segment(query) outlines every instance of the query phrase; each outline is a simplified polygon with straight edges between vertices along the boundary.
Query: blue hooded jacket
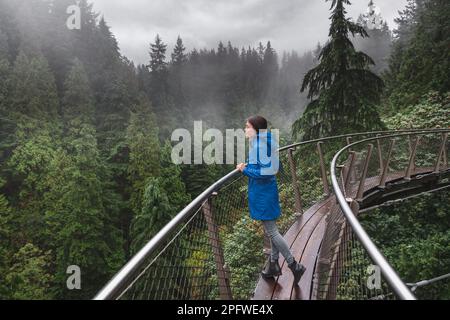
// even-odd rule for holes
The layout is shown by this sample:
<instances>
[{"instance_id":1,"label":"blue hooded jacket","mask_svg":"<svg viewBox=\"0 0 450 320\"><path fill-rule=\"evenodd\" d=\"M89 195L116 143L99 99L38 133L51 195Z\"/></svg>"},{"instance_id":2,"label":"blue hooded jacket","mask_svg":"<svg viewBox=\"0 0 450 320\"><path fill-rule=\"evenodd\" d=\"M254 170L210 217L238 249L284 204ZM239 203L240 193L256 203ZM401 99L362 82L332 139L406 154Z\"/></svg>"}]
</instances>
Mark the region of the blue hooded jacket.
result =
<instances>
[{"instance_id":1,"label":"blue hooded jacket","mask_svg":"<svg viewBox=\"0 0 450 320\"><path fill-rule=\"evenodd\" d=\"M275 220L279 217L281 213L278 190L277 181L275 176L278 171L280 163L277 153L271 152L278 149L278 145L270 132L259 132L250 145L249 156L246 162L247 165L242 173L248 177L248 198L250 215L252 219L264 221L269 220Z\"/></svg>"}]
</instances>

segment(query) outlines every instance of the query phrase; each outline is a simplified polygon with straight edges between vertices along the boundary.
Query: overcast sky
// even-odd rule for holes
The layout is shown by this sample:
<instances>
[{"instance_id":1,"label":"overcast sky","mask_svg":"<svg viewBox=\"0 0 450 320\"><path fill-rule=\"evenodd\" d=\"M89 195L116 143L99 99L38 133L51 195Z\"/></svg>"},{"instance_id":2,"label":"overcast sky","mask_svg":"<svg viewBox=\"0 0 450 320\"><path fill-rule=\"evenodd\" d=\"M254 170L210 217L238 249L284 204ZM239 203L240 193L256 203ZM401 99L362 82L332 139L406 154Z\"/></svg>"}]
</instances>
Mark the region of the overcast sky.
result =
<instances>
[{"instance_id":1,"label":"overcast sky","mask_svg":"<svg viewBox=\"0 0 450 320\"><path fill-rule=\"evenodd\" d=\"M318 41L325 42L328 36L330 2L323 0L92 0L95 11L103 15L118 40L121 52L136 63L148 63L148 44L153 41L157 33L169 47L167 57L169 57L176 39L180 34L187 49L216 48L220 39L226 44L229 39L235 47L256 46L260 41L265 43L270 40L277 52L296 50L300 53L315 47ZM375 4L380 8L381 14L392 29L395 25L393 21L398 15L398 10L402 10L406 4L407 0L374 0ZM351 0L352 6L348 7L348 15L356 19L360 13L365 13L369 0Z\"/></svg>"}]
</instances>

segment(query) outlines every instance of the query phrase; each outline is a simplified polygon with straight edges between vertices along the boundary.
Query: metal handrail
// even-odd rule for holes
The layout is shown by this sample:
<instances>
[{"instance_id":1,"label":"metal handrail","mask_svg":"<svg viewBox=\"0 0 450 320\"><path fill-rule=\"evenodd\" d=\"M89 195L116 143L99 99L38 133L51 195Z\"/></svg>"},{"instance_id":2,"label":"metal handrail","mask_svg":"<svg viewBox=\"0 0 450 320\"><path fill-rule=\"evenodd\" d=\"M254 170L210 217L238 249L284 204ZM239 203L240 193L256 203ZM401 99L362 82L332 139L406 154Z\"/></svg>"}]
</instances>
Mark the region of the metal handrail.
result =
<instances>
[{"instance_id":1,"label":"metal handrail","mask_svg":"<svg viewBox=\"0 0 450 320\"><path fill-rule=\"evenodd\" d=\"M336 175L336 166L338 158L345 152L358 145L379 139L396 138L394 137L409 136L408 132L402 134L398 134L382 136L362 140L348 145L339 151L334 157L332 161L330 170L332 183L333 188L337 199L347 220L351 226L354 232L365 249L374 262L379 266L382 273L388 283L397 295L399 298L406 300L416 300L416 298L413 294L390 265L364 229L350 207L341 189L340 189ZM415 134L440 133L445 133L450 132L448 129L425 129L420 131Z\"/></svg>"},{"instance_id":2,"label":"metal handrail","mask_svg":"<svg viewBox=\"0 0 450 320\"><path fill-rule=\"evenodd\" d=\"M225 184L230 181L238 175L239 171L236 169L223 177L209 187L192 201L182 210L164 227L137 253L116 274L101 290L94 298L94 300L102 300L115 299L119 296L121 291L126 287L134 275L138 272L145 262L147 258L151 256L158 247L165 241L172 231L174 231L179 224L189 219L198 207L199 207ZM278 149L279 152L288 150L295 147L314 143L342 138L359 136L386 133L405 132L416 133L425 129L412 129L410 130L380 131L349 134L323 138L306 141L283 147Z\"/></svg>"}]
</instances>

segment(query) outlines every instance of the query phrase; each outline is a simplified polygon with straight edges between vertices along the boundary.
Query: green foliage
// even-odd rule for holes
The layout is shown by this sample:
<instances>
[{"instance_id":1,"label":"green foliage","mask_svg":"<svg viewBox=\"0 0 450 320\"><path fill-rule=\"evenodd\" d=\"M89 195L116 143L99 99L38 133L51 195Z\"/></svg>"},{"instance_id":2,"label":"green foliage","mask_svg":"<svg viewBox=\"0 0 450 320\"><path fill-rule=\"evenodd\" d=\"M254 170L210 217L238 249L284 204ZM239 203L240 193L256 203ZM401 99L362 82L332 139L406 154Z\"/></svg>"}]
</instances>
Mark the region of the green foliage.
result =
<instances>
[{"instance_id":1,"label":"green foliage","mask_svg":"<svg viewBox=\"0 0 450 320\"><path fill-rule=\"evenodd\" d=\"M0 195L0 299L4 299L8 297L8 288L5 278L8 272L8 266L10 263L9 250L11 245L10 241L11 237L11 211L7 200L2 193ZM0 186L2 185L2 181L0 179Z\"/></svg>"},{"instance_id":2,"label":"green foliage","mask_svg":"<svg viewBox=\"0 0 450 320\"><path fill-rule=\"evenodd\" d=\"M11 292L10 298L17 300L45 300L53 298L50 292L50 285L53 277L48 273L50 257L50 252L43 252L37 247L30 243L28 243L21 248L13 257L13 263L6 278L9 287Z\"/></svg>"},{"instance_id":3,"label":"green foliage","mask_svg":"<svg viewBox=\"0 0 450 320\"><path fill-rule=\"evenodd\" d=\"M361 220L367 232L374 240L393 267L405 282L414 283L423 280L428 280L448 273L448 266L450 262L449 230L450 226L449 218L450 206L448 199L449 191L441 191L436 193L426 194L383 209L377 209L362 216ZM449 299L450 283L447 279L433 285L417 289L418 297L422 299Z\"/></svg>"},{"instance_id":4,"label":"green foliage","mask_svg":"<svg viewBox=\"0 0 450 320\"><path fill-rule=\"evenodd\" d=\"M71 120L77 118L87 123L93 123L94 107L94 101L92 92L90 88L89 81L83 65L81 61L77 59L75 59L71 70L67 77L64 86L65 90L63 102L64 118L66 122Z\"/></svg>"},{"instance_id":5,"label":"green foliage","mask_svg":"<svg viewBox=\"0 0 450 320\"><path fill-rule=\"evenodd\" d=\"M162 182L160 178L154 178L152 177L147 180L143 195L141 207L141 211L134 216L131 226L132 251L136 252L162 228L165 224L169 222L175 212L174 208L170 204L168 195L162 187Z\"/></svg>"},{"instance_id":6,"label":"green foliage","mask_svg":"<svg viewBox=\"0 0 450 320\"><path fill-rule=\"evenodd\" d=\"M22 245L31 240L36 244L40 245L46 241L43 235L45 231L45 225L43 212L45 206L44 195L48 190L47 177L51 170L50 163L56 158L57 142L52 139L48 131L42 130L37 130L31 122L31 127L20 124L17 132L18 140L22 142L17 146L8 162L7 167L12 173L7 185L11 198L11 204L17 208L18 214L16 218L18 227L16 237ZM25 137L32 134L28 139L24 141Z\"/></svg>"},{"instance_id":7,"label":"green foliage","mask_svg":"<svg viewBox=\"0 0 450 320\"><path fill-rule=\"evenodd\" d=\"M32 56L28 56L22 51L18 56L15 62L11 78L11 92L10 107L14 112L29 116L39 120L53 120L57 117L58 107L58 99L54 77L44 56L40 55Z\"/></svg>"},{"instance_id":8,"label":"green foliage","mask_svg":"<svg viewBox=\"0 0 450 320\"><path fill-rule=\"evenodd\" d=\"M52 170L48 177L49 189L45 196L46 207L45 216L49 232L48 238L50 239L55 251L56 289L59 298L77 298L93 296L123 262L122 242L120 232L114 227L117 223L117 208L111 205L114 201L114 196L108 189L103 181L109 179L103 164L100 159L95 137L95 131L90 125L84 124L75 125L77 121L71 121L73 126L69 130L70 144L67 151L59 150L58 155L51 164ZM82 269L84 284L82 290L69 292L65 289L66 268L71 265L77 265Z\"/></svg>"},{"instance_id":9,"label":"green foliage","mask_svg":"<svg viewBox=\"0 0 450 320\"><path fill-rule=\"evenodd\" d=\"M390 63L390 69L386 77L389 109L391 113L397 110L417 103L426 94L431 91L435 91L445 95L450 89L448 73L450 62L448 50L448 44L450 40L450 2L443 0L410 0L407 8L402 12L400 17L397 21L399 25Z\"/></svg>"},{"instance_id":10,"label":"green foliage","mask_svg":"<svg viewBox=\"0 0 450 320\"><path fill-rule=\"evenodd\" d=\"M156 121L150 109L150 104L143 95L141 100L130 117L130 123L127 129L126 136L126 141L129 149L128 174L128 178L132 183L131 202L131 206L136 213L139 212L142 204L142 197L148 178L159 176L160 172L160 148L158 138L158 128L156 125Z\"/></svg>"},{"instance_id":11,"label":"green foliage","mask_svg":"<svg viewBox=\"0 0 450 320\"><path fill-rule=\"evenodd\" d=\"M182 209L190 202L191 198L187 192L186 187L181 178L182 168L178 165L173 164L171 157L172 147L170 142L166 140L166 143L162 146L161 151L161 156L160 163L161 171L160 176L162 180L162 186L169 196L170 194L169 200L170 204L177 212Z\"/></svg>"},{"instance_id":12,"label":"green foliage","mask_svg":"<svg viewBox=\"0 0 450 320\"><path fill-rule=\"evenodd\" d=\"M228 267L232 276L230 285L233 289L233 299L248 299L252 294L255 284L255 275L258 276L261 267L264 261L264 257L262 249L263 239L263 232L260 225L256 221L252 221L247 215L235 224L230 232L225 236L224 245L224 255L227 267Z\"/></svg>"},{"instance_id":13,"label":"green foliage","mask_svg":"<svg viewBox=\"0 0 450 320\"><path fill-rule=\"evenodd\" d=\"M431 92L424 96L418 104L410 106L391 116L383 118L383 121L390 130L395 130L407 128L450 128L450 92L443 96L436 92Z\"/></svg>"}]
</instances>

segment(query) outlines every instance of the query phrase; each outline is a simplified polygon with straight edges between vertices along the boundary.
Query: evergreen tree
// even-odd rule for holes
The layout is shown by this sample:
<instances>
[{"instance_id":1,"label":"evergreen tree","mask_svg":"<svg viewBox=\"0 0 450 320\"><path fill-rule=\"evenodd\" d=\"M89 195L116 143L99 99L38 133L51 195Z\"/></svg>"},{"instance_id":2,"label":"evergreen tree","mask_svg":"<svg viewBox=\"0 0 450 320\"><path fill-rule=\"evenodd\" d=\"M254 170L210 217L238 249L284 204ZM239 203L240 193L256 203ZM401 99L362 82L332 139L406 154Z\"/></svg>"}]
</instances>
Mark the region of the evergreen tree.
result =
<instances>
[{"instance_id":1,"label":"evergreen tree","mask_svg":"<svg viewBox=\"0 0 450 320\"><path fill-rule=\"evenodd\" d=\"M323 136L359 131L365 131L380 128L381 124L375 105L379 102L383 84L382 80L368 69L374 64L373 60L362 52L357 52L349 38L349 34L367 36L366 32L363 27L352 22L346 18L345 4L350 5L350 0L333 0L331 5L332 13L329 40L320 53L320 64L308 72L305 77L301 88L301 92L309 88L308 98L312 99L302 117L293 124L293 134L303 134L304 139L317 138Z\"/></svg>"},{"instance_id":2,"label":"evergreen tree","mask_svg":"<svg viewBox=\"0 0 450 320\"><path fill-rule=\"evenodd\" d=\"M186 63L187 61L187 56L185 53L186 48L184 47L183 42L180 36L178 36L177 40L175 48L174 46L174 51L172 54L172 64L177 67L182 65Z\"/></svg>"},{"instance_id":3,"label":"evergreen tree","mask_svg":"<svg viewBox=\"0 0 450 320\"><path fill-rule=\"evenodd\" d=\"M172 54L171 68L170 69L168 83L169 81L170 94L173 98L174 102L174 107L177 112L177 122L182 123L186 120L185 117L189 112L185 95L185 91L184 84L187 80L186 75L186 64L188 60L187 56L185 52L186 48L184 47L183 42L179 35L177 39L176 45Z\"/></svg>"},{"instance_id":4,"label":"evergreen tree","mask_svg":"<svg viewBox=\"0 0 450 320\"><path fill-rule=\"evenodd\" d=\"M187 193L186 187L181 178L182 169L181 166L173 164L171 158L172 146L168 140L167 140L161 149L160 165L161 169L160 178L161 176L161 186L169 196L170 194L169 200L170 206L174 208L175 212L179 212L189 203L191 198Z\"/></svg>"},{"instance_id":5,"label":"evergreen tree","mask_svg":"<svg viewBox=\"0 0 450 320\"><path fill-rule=\"evenodd\" d=\"M67 78L65 85L66 90L64 95L62 112L64 120L67 122L76 119L84 123L93 124L94 122L94 100L92 92L90 88L89 81L83 65L81 61L75 58L72 69Z\"/></svg>"},{"instance_id":6,"label":"evergreen tree","mask_svg":"<svg viewBox=\"0 0 450 320\"><path fill-rule=\"evenodd\" d=\"M158 34L155 39L155 43L150 44L150 63L149 65L151 78L150 79L150 86L148 93L157 118L158 123L160 123L160 141L163 137L167 137L177 124L173 117L174 107L174 103L172 98L169 93L168 74L168 65L166 61L166 55L167 45L163 42Z\"/></svg>"},{"instance_id":7,"label":"evergreen tree","mask_svg":"<svg viewBox=\"0 0 450 320\"><path fill-rule=\"evenodd\" d=\"M132 189L130 201L131 208L136 214L140 212L142 203L142 197L147 180L151 177L157 177L160 173L160 148L158 138L158 129L155 118L151 110L150 102L142 95L131 116L126 136L128 149L129 149L128 176Z\"/></svg>"},{"instance_id":8,"label":"evergreen tree","mask_svg":"<svg viewBox=\"0 0 450 320\"><path fill-rule=\"evenodd\" d=\"M174 213L174 209L170 204L168 194L166 193L161 185L161 178L152 177L147 180L142 199L142 206L140 211L133 219L131 227L131 236L132 240L131 247L133 253L136 253L140 249L160 230L170 221Z\"/></svg>"},{"instance_id":9,"label":"evergreen tree","mask_svg":"<svg viewBox=\"0 0 450 320\"><path fill-rule=\"evenodd\" d=\"M379 75L388 68L388 61L390 56L392 43L392 36L386 21L383 20L381 13L375 10L375 6L373 1L369 1L368 13L359 16L358 23L363 26L368 35L366 38L358 36L355 37L355 47L359 50L365 52L374 59L375 65L370 68L378 75Z\"/></svg>"},{"instance_id":10,"label":"evergreen tree","mask_svg":"<svg viewBox=\"0 0 450 320\"><path fill-rule=\"evenodd\" d=\"M150 56L151 58L149 66L153 76L159 75L157 76L164 76L167 71L167 64L165 60L166 56L167 45L163 43L159 35L157 35L155 39L155 43L150 44Z\"/></svg>"},{"instance_id":11,"label":"evergreen tree","mask_svg":"<svg viewBox=\"0 0 450 320\"><path fill-rule=\"evenodd\" d=\"M38 121L51 121L57 119L59 103L55 82L55 80L46 60L42 55L38 54L32 57L27 56L23 51L18 56L15 62L11 78L11 82L10 107L13 113L21 117L32 118Z\"/></svg>"},{"instance_id":12,"label":"evergreen tree","mask_svg":"<svg viewBox=\"0 0 450 320\"><path fill-rule=\"evenodd\" d=\"M63 101L64 118L66 122L66 132L64 140L64 148L59 148L56 156L50 164L51 170L47 179L48 191L45 195L45 217L49 232L48 239L54 239L50 243L54 244L56 277L56 295L60 298L73 298L92 297L123 262L123 256L121 235L118 226L118 218L117 197L109 188L107 182L110 178L104 163L100 157L97 145L95 129L92 122L92 111L93 99L82 64L76 60L65 83L66 88ZM81 291L71 292L65 289L66 268L71 265L78 265L83 272L85 284Z\"/></svg>"},{"instance_id":13,"label":"evergreen tree","mask_svg":"<svg viewBox=\"0 0 450 320\"><path fill-rule=\"evenodd\" d=\"M6 277L9 271L10 259L11 259L10 254L12 245L11 240L11 222L12 224L11 210L8 201L4 195L0 193L0 299L6 299L10 298L11 293L6 281ZM0 190L3 186L4 182L2 178L0 178Z\"/></svg>"},{"instance_id":14,"label":"evergreen tree","mask_svg":"<svg viewBox=\"0 0 450 320\"><path fill-rule=\"evenodd\" d=\"M8 102L9 100L9 84L11 73L11 69L8 61L0 57L0 176L2 168L9 156L12 150L14 143L15 122L12 118L11 113Z\"/></svg>"},{"instance_id":15,"label":"evergreen tree","mask_svg":"<svg viewBox=\"0 0 450 320\"><path fill-rule=\"evenodd\" d=\"M448 75L450 64L448 57L448 50L450 26L449 22L450 16L450 2L443 0L417 0L410 1L406 9L402 12L398 20L399 26L395 33L396 37L392 56L390 62L390 70L386 76L389 100L391 111L418 103L423 96L432 91L436 91L444 96L450 89L450 81Z\"/></svg>"},{"instance_id":16,"label":"evergreen tree","mask_svg":"<svg viewBox=\"0 0 450 320\"><path fill-rule=\"evenodd\" d=\"M11 294L9 298L15 300L47 300L53 298L50 288L52 277L49 272L50 256L50 252L44 252L30 242L21 248L13 257L12 265L6 277L6 283L8 284Z\"/></svg>"}]
</instances>

